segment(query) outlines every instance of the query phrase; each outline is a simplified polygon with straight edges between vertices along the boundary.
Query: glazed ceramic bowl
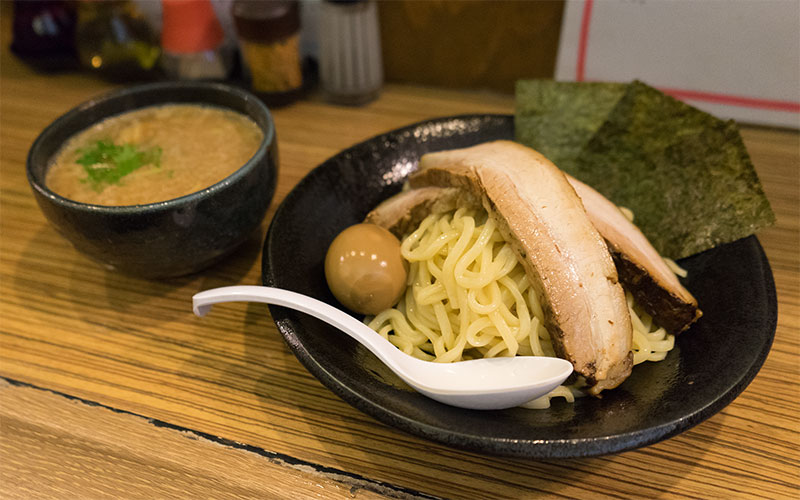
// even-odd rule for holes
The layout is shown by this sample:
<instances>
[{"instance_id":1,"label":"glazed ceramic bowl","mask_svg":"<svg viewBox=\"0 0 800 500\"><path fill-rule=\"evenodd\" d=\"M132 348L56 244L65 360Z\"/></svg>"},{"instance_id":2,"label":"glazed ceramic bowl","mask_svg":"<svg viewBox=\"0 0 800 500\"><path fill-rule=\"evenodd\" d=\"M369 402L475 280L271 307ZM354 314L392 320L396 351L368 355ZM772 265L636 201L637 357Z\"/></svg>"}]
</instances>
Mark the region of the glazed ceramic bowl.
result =
<instances>
[{"instance_id":1,"label":"glazed ceramic bowl","mask_svg":"<svg viewBox=\"0 0 800 500\"><path fill-rule=\"evenodd\" d=\"M27 159L27 175L37 201L48 221L81 252L120 272L147 278L165 278L193 273L214 264L238 247L261 224L274 193L278 171L277 143L273 120L267 107L252 94L232 86L216 83L167 82L141 85L118 90L79 105L56 120L42 132L33 144ZM143 107L172 103L192 103L226 108L247 115L261 128L264 136L258 150L250 160L227 178L200 191L181 197L156 203L126 206L105 206L82 203L67 199L48 189L45 179L50 160L67 140L75 134L108 117Z\"/></svg>"},{"instance_id":2,"label":"glazed ceramic bowl","mask_svg":"<svg viewBox=\"0 0 800 500\"><path fill-rule=\"evenodd\" d=\"M775 285L768 261L755 235L680 260L678 264L689 272L684 284L702 306L703 318L676 339L676 346L662 362L637 364L629 378L616 389L604 392L602 398L583 397L570 404L558 397L547 410L510 409L497 411L468 410L442 404L412 390L363 346L335 328L308 315L282 306L270 305L271 316L290 349L314 376L348 403L383 422L423 438L478 453L541 459L577 458L616 453L656 443L684 431L716 414L740 394L756 376L772 346L778 317ZM262 263L263 284L298 292L343 309L328 288L324 274L324 258L331 242L344 228L362 221L367 213L383 200L400 191L409 174L415 170L423 153L466 147L493 140L514 138L514 123L512 115L471 115L437 118L381 134L342 151L315 168L290 191L275 212L265 242Z\"/></svg>"}]
</instances>

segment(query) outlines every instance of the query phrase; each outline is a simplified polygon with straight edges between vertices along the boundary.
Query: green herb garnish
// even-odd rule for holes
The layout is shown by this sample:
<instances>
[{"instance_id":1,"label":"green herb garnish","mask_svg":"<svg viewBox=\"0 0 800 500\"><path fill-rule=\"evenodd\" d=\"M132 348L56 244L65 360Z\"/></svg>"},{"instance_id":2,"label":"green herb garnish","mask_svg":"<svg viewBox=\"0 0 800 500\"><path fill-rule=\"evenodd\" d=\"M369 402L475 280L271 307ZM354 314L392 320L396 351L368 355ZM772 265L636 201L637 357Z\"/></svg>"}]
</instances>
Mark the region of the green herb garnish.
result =
<instances>
[{"instance_id":1,"label":"green herb garnish","mask_svg":"<svg viewBox=\"0 0 800 500\"><path fill-rule=\"evenodd\" d=\"M88 147L77 150L81 156L75 161L84 167L88 177L83 181L91 184L93 189L99 192L109 185L118 183L125 176L146 165L153 165L160 168L162 149L158 146L145 150L139 150L134 144L125 144L117 145L109 140L100 140Z\"/></svg>"}]
</instances>

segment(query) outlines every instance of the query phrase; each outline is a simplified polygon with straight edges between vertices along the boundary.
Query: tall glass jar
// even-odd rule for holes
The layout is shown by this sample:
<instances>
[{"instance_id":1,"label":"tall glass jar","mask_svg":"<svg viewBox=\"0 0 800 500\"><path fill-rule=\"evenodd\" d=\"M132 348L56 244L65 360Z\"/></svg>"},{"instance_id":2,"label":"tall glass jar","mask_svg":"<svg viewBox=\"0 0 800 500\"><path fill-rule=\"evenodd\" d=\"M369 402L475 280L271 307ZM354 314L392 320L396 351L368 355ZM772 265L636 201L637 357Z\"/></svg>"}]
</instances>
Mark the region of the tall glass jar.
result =
<instances>
[{"instance_id":1,"label":"tall glass jar","mask_svg":"<svg viewBox=\"0 0 800 500\"><path fill-rule=\"evenodd\" d=\"M300 54L300 19L298 2L293 0L278 0L266 2L259 2L244 0L236 0L232 6L232 15L236 29L244 65L249 73L252 91L268 105L277 106L285 105L295 101L301 94L303 86L303 78Z\"/></svg>"},{"instance_id":2,"label":"tall glass jar","mask_svg":"<svg viewBox=\"0 0 800 500\"><path fill-rule=\"evenodd\" d=\"M115 81L125 81L156 78L160 75L158 64L161 53L158 37L147 21L132 2L127 0L111 0L105 1L83 0L78 3L78 14L75 34L76 46L80 63L85 67Z\"/></svg>"}]
</instances>

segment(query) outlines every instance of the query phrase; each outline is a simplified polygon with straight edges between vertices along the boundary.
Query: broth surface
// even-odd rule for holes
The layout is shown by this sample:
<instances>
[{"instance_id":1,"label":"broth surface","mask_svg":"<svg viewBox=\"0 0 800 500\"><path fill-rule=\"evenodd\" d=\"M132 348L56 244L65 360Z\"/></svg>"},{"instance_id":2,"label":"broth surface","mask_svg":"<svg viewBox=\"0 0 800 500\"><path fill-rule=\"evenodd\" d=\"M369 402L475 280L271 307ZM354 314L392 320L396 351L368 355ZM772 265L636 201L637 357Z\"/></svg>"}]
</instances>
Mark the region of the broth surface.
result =
<instances>
[{"instance_id":1,"label":"broth surface","mask_svg":"<svg viewBox=\"0 0 800 500\"><path fill-rule=\"evenodd\" d=\"M244 165L256 152L263 138L261 129L247 116L228 109L192 104L168 104L140 109L108 118L73 136L54 157L46 175L46 184L50 190L66 198L83 203L118 206L160 202L197 192L222 180ZM88 163L86 151L96 151L100 142L144 153L142 166L114 181L102 183L92 182L86 168L113 169L115 164L111 162L95 164L88 167L78 161Z\"/></svg>"}]
</instances>

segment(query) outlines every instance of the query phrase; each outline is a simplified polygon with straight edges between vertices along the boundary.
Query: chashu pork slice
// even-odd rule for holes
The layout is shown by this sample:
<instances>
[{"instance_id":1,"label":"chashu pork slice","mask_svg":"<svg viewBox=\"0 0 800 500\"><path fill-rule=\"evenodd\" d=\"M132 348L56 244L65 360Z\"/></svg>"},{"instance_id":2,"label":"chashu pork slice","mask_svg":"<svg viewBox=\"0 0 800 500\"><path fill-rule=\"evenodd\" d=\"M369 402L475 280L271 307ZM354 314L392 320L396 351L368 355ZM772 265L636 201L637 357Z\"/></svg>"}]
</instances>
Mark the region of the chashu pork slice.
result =
<instances>
[{"instance_id":1,"label":"chashu pork slice","mask_svg":"<svg viewBox=\"0 0 800 500\"><path fill-rule=\"evenodd\" d=\"M565 174L583 203L590 220L607 243L623 288L631 292L639 305L670 333L676 334L684 331L702 316L696 300L683 286L661 256L635 224L624 215L617 206L591 187ZM460 206L481 204L460 189L427 186L422 188L405 190L384 201L368 214L365 221L384 227L401 239L412 231L428 215L448 212Z\"/></svg>"},{"instance_id":2,"label":"chashu pork slice","mask_svg":"<svg viewBox=\"0 0 800 500\"><path fill-rule=\"evenodd\" d=\"M420 169L410 177L411 187L437 186L461 188L480 200L504 236L512 245L538 291L546 317L546 324L558 356L572 361L575 371L584 376L593 395L615 387L629 376L632 365L632 326L623 290L618 282L617 273L606 244L587 216L582 203L562 172L539 152L510 141L496 141L467 148L426 154L420 159Z\"/></svg>"},{"instance_id":3,"label":"chashu pork slice","mask_svg":"<svg viewBox=\"0 0 800 500\"><path fill-rule=\"evenodd\" d=\"M617 268L620 280L631 293L639 305L655 319L657 323L671 333L676 334L685 330L703 315L696 300L682 285L676 276L639 228L624 215L615 204L594 189L571 176L567 175L569 181L581 199L591 221L605 239Z\"/></svg>"},{"instance_id":4,"label":"chashu pork slice","mask_svg":"<svg viewBox=\"0 0 800 500\"><path fill-rule=\"evenodd\" d=\"M430 186L414 189L405 190L385 200L368 213L363 222L375 224L387 229L400 239L411 232L426 217L430 214L439 214L451 211L464 204L477 204L467 193L456 188L445 188Z\"/></svg>"}]
</instances>

